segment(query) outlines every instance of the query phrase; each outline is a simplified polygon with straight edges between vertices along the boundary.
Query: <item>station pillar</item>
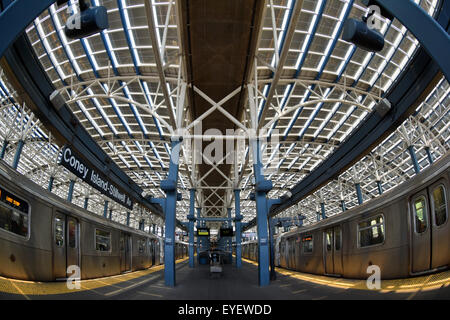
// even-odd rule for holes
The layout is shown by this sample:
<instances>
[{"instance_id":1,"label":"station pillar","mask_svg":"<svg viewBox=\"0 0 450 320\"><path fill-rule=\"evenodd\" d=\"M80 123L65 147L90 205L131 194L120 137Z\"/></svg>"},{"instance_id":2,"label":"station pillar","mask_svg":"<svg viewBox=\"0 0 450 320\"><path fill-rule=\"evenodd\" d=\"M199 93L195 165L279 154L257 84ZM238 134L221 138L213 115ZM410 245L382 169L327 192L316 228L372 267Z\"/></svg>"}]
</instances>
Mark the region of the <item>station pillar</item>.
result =
<instances>
[{"instance_id":1,"label":"station pillar","mask_svg":"<svg viewBox=\"0 0 450 320\"><path fill-rule=\"evenodd\" d=\"M236 253L236 267L241 269L242 265L242 234L241 225L242 217L240 213L240 189L236 189L234 190L235 196L235 225Z\"/></svg>"},{"instance_id":2,"label":"station pillar","mask_svg":"<svg viewBox=\"0 0 450 320\"><path fill-rule=\"evenodd\" d=\"M20 159L21 154L25 143L24 142L23 140L19 140L15 155L13 160L12 167L13 169L17 169Z\"/></svg>"},{"instance_id":3,"label":"station pillar","mask_svg":"<svg viewBox=\"0 0 450 320\"><path fill-rule=\"evenodd\" d=\"M196 190L192 188L191 190L190 188L190 211L188 217L187 217L189 221L189 266L190 268L194 268L195 264L194 259L194 232L195 214L194 216L195 210L195 192Z\"/></svg>"},{"instance_id":4,"label":"station pillar","mask_svg":"<svg viewBox=\"0 0 450 320\"><path fill-rule=\"evenodd\" d=\"M342 212L345 212L346 210L345 201L343 200L341 200L341 206Z\"/></svg>"},{"instance_id":5,"label":"station pillar","mask_svg":"<svg viewBox=\"0 0 450 320\"><path fill-rule=\"evenodd\" d=\"M84 207L83 205L84 209L86 209L87 211L89 199L88 197L85 197L84 202Z\"/></svg>"},{"instance_id":6,"label":"station pillar","mask_svg":"<svg viewBox=\"0 0 450 320\"><path fill-rule=\"evenodd\" d=\"M383 194L383 190L382 186L381 181L377 180L379 181L376 181L379 195L382 195Z\"/></svg>"},{"instance_id":7,"label":"station pillar","mask_svg":"<svg viewBox=\"0 0 450 320\"><path fill-rule=\"evenodd\" d=\"M69 184L69 188L67 200L68 202L72 202L73 194L74 190L75 180L73 179L71 179Z\"/></svg>"},{"instance_id":8,"label":"station pillar","mask_svg":"<svg viewBox=\"0 0 450 320\"><path fill-rule=\"evenodd\" d=\"M413 146L412 145L407 148L411 158L413 164L414 170L416 174L420 173L420 168L417 159L415 151Z\"/></svg>"},{"instance_id":9,"label":"station pillar","mask_svg":"<svg viewBox=\"0 0 450 320\"><path fill-rule=\"evenodd\" d=\"M321 207L321 209L322 219L326 219L327 218L325 212L325 205L324 202L320 203Z\"/></svg>"},{"instance_id":10,"label":"station pillar","mask_svg":"<svg viewBox=\"0 0 450 320\"><path fill-rule=\"evenodd\" d=\"M104 205L104 211L103 215L106 219L107 215L109 201L107 200L105 200Z\"/></svg>"},{"instance_id":11,"label":"station pillar","mask_svg":"<svg viewBox=\"0 0 450 320\"><path fill-rule=\"evenodd\" d=\"M126 225L129 226L130 222L130 212L127 211L126 221Z\"/></svg>"},{"instance_id":12,"label":"station pillar","mask_svg":"<svg viewBox=\"0 0 450 320\"><path fill-rule=\"evenodd\" d=\"M268 228L268 213L267 194L272 188L272 182L268 180L264 179L263 171L264 169L262 161L262 154L260 142L258 138L254 138L251 142L253 151L253 159L254 163L253 166L255 181L255 192L257 229L258 241L258 277L260 286L266 286L270 284L269 261L269 251Z\"/></svg>"},{"instance_id":13,"label":"station pillar","mask_svg":"<svg viewBox=\"0 0 450 320\"><path fill-rule=\"evenodd\" d=\"M48 191L51 192L53 187L54 179L54 177L52 176L50 176L48 187Z\"/></svg>"},{"instance_id":14,"label":"station pillar","mask_svg":"<svg viewBox=\"0 0 450 320\"><path fill-rule=\"evenodd\" d=\"M425 149L430 166L431 165L432 165L434 161L432 156L431 151L429 146L426 146Z\"/></svg>"},{"instance_id":15,"label":"station pillar","mask_svg":"<svg viewBox=\"0 0 450 320\"><path fill-rule=\"evenodd\" d=\"M358 200L358 204L360 205L363 204L363 197L362 195L360 183L355 183L355 187Z\"/></svg>"},{"instance_id":16,"label":"station pillar","mask_svg":"<svg viewBox=\"0 0 450 320\"><path fill-rule=\"evenodd\" d=\"M181 136L172 140L168 179L161 181L161 188L166 194L164 208L165 206L165 235L164 258L164 271L165 285L167 286L174 287L176 283L175 270L175 235L176 213L177 191L178 174L179 164L179 154L181 146Z\"/></svg>"},{"instance_id":17,"label":"station pillar","mask_svg":"<svg viewBox=\"0 0 450 320\"><path fill-rule=\"evenodd\" d=\"M4 140L1 151L0 152L0 159L3 159L6 153L7 147L9 143L7 140Z\"/></svg>"}]
</instances>

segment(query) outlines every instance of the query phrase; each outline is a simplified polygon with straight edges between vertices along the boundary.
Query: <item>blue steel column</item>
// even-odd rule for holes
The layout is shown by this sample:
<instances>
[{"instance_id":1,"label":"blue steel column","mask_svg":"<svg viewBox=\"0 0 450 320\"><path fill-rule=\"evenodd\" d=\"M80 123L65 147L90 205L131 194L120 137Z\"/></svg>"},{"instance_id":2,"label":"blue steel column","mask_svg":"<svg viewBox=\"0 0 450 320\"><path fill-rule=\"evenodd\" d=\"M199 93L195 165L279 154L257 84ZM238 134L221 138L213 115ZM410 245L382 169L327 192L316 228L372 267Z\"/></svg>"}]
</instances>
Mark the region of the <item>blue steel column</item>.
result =
<instances>
[{"instance_id":1,"label":"blue steel column","mask_svg":"<svg viewBox=\"0 0 450 320\"><path fill-rule=\"evenodd\" d=\"M411 158L415 172L416 174L420 173L420 169L415 152L413 146L410 146L407 148Z\"/></svg>"},{"instance_id":2,"label":"blue steel column","mask_svg":"<svg viewBox=\"0 0 450 320\"><path fill-rule=\"evenodd\" d=\"M4 140L0 154L0 159L3 159L5 155L7 147L9 142L6 140Z\"/></svg>"},{"instance_id":3,"label":"blue steel column","mask_svg":"<svg viewBox=\"0 0 450 320\"><path fill-rule=\"evenodd\" d=\"M269 255L268 232L268 210L266 194L270 190L272 186L270 181L264 179L263 172L262 156L261 152L259 139L254 139L252 143L254 155L254 165L253 163L255 182L256 183L255 190L256 209L258 244L258 266L259 286L266 286L270 284L269 263Z\"/></svg>"},{"instance_id":4,"label":"blue steel column","mask_svg":"<svg viewBox=\"0 0 450 320\"><path fill-rule=\"evenodd\" d=\"M50 176L48 187L48 191L51 192L53 187L54 177L52 176Z\"/></svg>"},{"instance_id":5,"label":"blue steel column","mask_svg":"<svg viewBox=\"0 0 450 320\"><path fill-rule=\"evenodd\" d=\"M197 215L197 229L200 228L200 223L201 223L199 219L201 214L201 209L199 206L197 209L196 207ZM199 264L200 243L200 238L201 237L197 236L197 263Z\"/></svg>"},{"instance_id":6,"label":"blue steel column","mask_svg":"<svg viewBox=\"0 0 450 320\"><path fill-rule=\"evenodd\" d=\"M355 183L355 185L358 201L359 205L363 204L363 198L361 190L360 183Z\"/></svg>"},{"instance_id":7,"label":"blue steel column","mask_svg":"<svg viewBox=\"0 0 450 320\"><path fill-rule=\"evenodd\" d=\"M343 200L341 200L341 208L344 213L346 210L345 201Z\"/></svg>"},{"instance_id":8,"label":"blue steel column","mask_svg":"<svg viewBox=\"0 0 450 320\"><path fill-rule=\"evenodd\" d=\"M104 211L103 215L106 219L107 218L107 214L109 201L107 200L105 200L104 205Z\"/></svg>"},{"instance_id":9,"label":"blue steel column","mask_svg":"<svg viewBox=\"0 0 450 320\"><path fill-rule=\"evenodd\" d=\"M179 155L181 140L172 141L168 179L161 182L161 187L166 194L165 207L165 236L164 259L165 266L164 267L164 272L165 284L168 286L174 287L176 283L175 272L175 233L176 213L177 191L178 172L179 164Z\"/></svg>"},{"instance_id":10,"label":"blue steel column","mask_svg":"<svg viewBox=\"0 0 450 320\"><path fill-rule=\"evenodd\" d=\"M68 194L67 201L72 202L73 194L74 190L75 180L70 180L69 189Z\"/></svg>"},{"instance_id":11,"label":"blue steel column","mask_svg":"<svg viewBox=\"0 0 450 320\"><path fill-rule=\"evenodd\" d=\"M194 259L194 229L195 215L194 217L195 211L195 189L190 189L190 212L188 216L189 222L189 266L190 268L194 268L195 264Z\"/></svg>"},{"instance_id":12,"label":"blue steel column","mask_svg":"<svg viewBox=\"0 0 450 320\"><path fill-rule=\"evenodd\" d=\"M242 246L241 248L242 240L242 234L241 223L242 217L240 213L240 189L236 189L234 190L235 196L235 226L236 232L235 230L236 246L236 267L241 269L242 265Z\"/></svg>"},{"instance_id":13,"label":"blue steel column","mask_svg":"<svg viewBox=\"0 0 450 320\"><path fill-rule=\"evenodd\" d=\"M379 195L382 195L383 194L383 190L382 186L381 181L377 180L379 181L376 181Z\"/></svg>"},{"instance_id":14,"label":"blue steel column","mask_svg":"<svg viewBox=\"0 0 450 320\"><path fill-rule=\"evenodd\" d=\"M431 165L432 165L434 161L430 150L430 147L425 147L425 149L430 166Z\"/></svg>"},{"instance_id":15,"label":"blue steel column","mask_svg":"<svg viewBox=\"0 0 450 320\"><path fill-rule=\"evenodd\" d=\"M374 0L378 5L386 10L400 21L416 38L427 52L435 61L439 66L448 81L450 81L450 61L448 54L450 51L450 35L439 24L439 23L419 6L411 0ZM445 7L445 2L442 7Z\"/></svg>"},{"instance_id":16,"label":"blue steel column","mask_svg":"<svg viewBox=\"0 0 450 320\"><path fill-rule=\"evenodd\" d=\"M21 154L23 149L24 143L24 141L23 140L19 140L15 155L13 160L12 167L13 169L17 169L20 159Z\"/></svg>"},{"instance_id":17,"label":"blue steel column","mask_svg":"<svg viewBox=\"0 0 450 320\"><path fill-rule=\"evenodd\" d=\"M84 209L86 209L87 211L88 205L89 198L87 197L85 197L84 202Z\"/></svg>"},{"instance_id":18,"label":"blue steel column","mask_svg":"<svg viewBox=\"0 0 450 320\"><path fill-rule=\"evenodd\" d=\"M127 212L126 221L126 225L129 226L130 222L130 212Z\"/></svg>"},{"instance_id":19,"label":"blue steel column","mask_svg":"<svg viewBox=\"0 0 450 320\"><path fill-rule=\"evenodd\" d=\"M325 205L322 201L321 205L320 203L321 207L322 219L326 219L327 218L325 212Z\"/></svg>"},{"instance_id":20,"label":"blue steel column","mask_svg":"<svg viewBox=\"0 0 450 320\"><path fill-rule=\"evenodd\" d=\"M232 264L232 238L233 238L232 236L227 238L226 243L227 249L229 253L229 258ZM231 215L232 208L227 208L227 216L230 220L229 219L226 223L227 227L232 228L232 224Z\"/></svg>"}]
</instances>

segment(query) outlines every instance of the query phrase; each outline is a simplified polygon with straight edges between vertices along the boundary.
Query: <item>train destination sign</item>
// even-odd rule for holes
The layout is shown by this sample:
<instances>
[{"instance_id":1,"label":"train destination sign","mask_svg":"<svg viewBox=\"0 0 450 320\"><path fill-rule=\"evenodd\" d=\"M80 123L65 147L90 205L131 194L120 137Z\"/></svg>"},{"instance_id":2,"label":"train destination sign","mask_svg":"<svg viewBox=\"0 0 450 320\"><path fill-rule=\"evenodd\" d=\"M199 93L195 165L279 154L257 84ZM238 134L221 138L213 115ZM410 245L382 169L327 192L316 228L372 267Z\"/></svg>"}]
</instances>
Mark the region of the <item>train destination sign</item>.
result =
<instances>
[{"instance_id":1,"label":"train destination sign","mask_svg":"<svg viewBox=\"0 0 450 320\"><path fill-rule=\"evenodd\" d=\"M133 206L130 196L117 186L101 173L96 171L80 159L68 145L63 147L61 160L59 164L63 166L71 172L103 194L108 197L129 209L132 210Z\"/></svg>"}]
</instances>

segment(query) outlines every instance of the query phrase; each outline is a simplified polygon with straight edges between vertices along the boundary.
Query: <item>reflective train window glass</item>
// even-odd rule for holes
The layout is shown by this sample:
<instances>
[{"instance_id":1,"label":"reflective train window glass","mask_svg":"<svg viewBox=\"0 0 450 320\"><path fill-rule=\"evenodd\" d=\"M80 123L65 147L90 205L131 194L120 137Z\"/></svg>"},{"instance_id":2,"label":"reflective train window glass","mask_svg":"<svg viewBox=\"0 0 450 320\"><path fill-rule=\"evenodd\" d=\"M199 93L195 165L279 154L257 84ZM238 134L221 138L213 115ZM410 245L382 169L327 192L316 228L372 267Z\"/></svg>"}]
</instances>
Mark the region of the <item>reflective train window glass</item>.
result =
<instances>
[{"instance_id":1,"label":"reflective train window glass","mask_svg":"<svg viewBox=\"0 0 450 320\"><path fill-rule=\"evenodd\" d=\"M28 237L29 233L29 206L27 202L19 198L5 190L0 187L0 228L23 237Z\"/></svg>"},{"instance_id":2,"label":"reflective train window glass","mask_svg":"<svg viewBox=\"0 0 450 320\"><path fill-rule=\"evenodd\" d=\"M68 225L68 243L70 248L76 248L76 227L76 222L72 220L69 220Z\"/></svg>"},{"instance_id":3,"label":"reflective train window glass","mask_svg":"<svg viewBox=\"0 0 450 320\"><path fill-rule=\"evenodd\" d=\"M64 245L64 219L57 217L55 219L55 244L59 247L65 246Z\"/></svg>"},{"instance_id":4,"label":"reflective train window glass","mask_svg":"<svg viewBox=\"0 0 450 320\"><path fill-rule=\"evenodd\" d=\"M438 226L442 225L446 222L447 218L447 208L445 187L442 185L440 185L433 189L432 196L433 201L432 202L435 219L436 226Z\"/></svg>"},{"instance_id":5,"label":"reflective train window glass","mask_svg":"<svg viewBox=\"0 0 450 320\"><path fill-rule=\"evenodd\" d=\"M302 238L302 242L303 252L306 253L312 253L313 251L313 240L312 236L305 236Z\"/></svg>"},{"instance_id":6,"label":"reflective train window glass","mask_svg":"<svg viewBox=\"0 0 450 320\"><path fill-rule=\"evenodd\" d=\"M22 213L15 210L11 208L8 208L0 204L0 228L24 237L28 237L28 215Z\"/></svg>"},{"instance_id":7,"label":"reflective train window glass","mask_svg":"<svg viewBox=\"0 0 450 320\"><path fill-rule=\"evenodd\" d=\"M426 202L425 198L421 196L414 201L415 224L415 229L417 233L423 233L427 228L427 217L426 206Z\"/></svg>"},{"instance_id":8,"label":"reflective train window glass","mask_svg":"<svg viewBox=\"0 0 450 320\"><path fill-rule=\"evenodd\" d=\"M327 251L331 251L332 249L332 230L328 230L327 232L326 230L326 245Z\"/></svg>"},{"instance_id":9,"label":"reflective train window glass","mask_svg":"<svg viewBox=\"0 0 450 320\"><path fill-rule=\"evenodd\" d=\"M384 221L383 217L384 216L380 215L375 217L368 220L363 221L358 224L358 233L359 247L365 247L383 243L385 238Z\"/></svg>"},{"instance_id":10,"label":"reflective train window glass","mask_svg":"<svg viewBox=\"0 0 450 320\"><path fill-rule=\"evenodd\" d=\"M96 250L101 251L110 251L110 243L111 241L110 232L107 232L102 230L96 229L95 233L96 249Z\"/></svg>"}]
</instances>

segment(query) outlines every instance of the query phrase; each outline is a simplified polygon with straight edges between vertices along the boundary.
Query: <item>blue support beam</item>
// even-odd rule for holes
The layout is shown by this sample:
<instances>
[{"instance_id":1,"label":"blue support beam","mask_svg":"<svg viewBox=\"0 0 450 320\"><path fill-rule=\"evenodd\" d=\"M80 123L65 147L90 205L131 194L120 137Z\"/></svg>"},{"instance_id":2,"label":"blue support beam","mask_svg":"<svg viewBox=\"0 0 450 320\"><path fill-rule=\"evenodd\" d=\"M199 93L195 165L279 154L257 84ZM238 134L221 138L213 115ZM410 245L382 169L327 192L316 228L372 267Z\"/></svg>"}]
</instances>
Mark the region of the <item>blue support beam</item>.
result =
<instances>
[{"instance_id":1,"label":"blue support beam","mask_svg":"<svg viewBox=\"0 0 450 320\"><path fill-rule=\"evenodd\" d=\"M200 228L200 220L199 220L201 213L201 209L199 206L197 209L196 207L197 219L197 229ZM200 237L197 236L197 263L199 263L199 259L200 245Z\"/></svg>"},{"instance_id":2,"label":"blue support beam","mask_svg":"<svg viewBox=\"0 0 450 320\"><path fill-rule=\"evenodd\" d=\"M161 188L166 193L165 206L165 234L164 275L166 286L174 287L176 285L175 264L175 235L176 213L177 191L178 174L179 164L179 155L181 144L181 139L172 141L171 146L171 151L168 179L161 182Z\"/></svg>"},{"instance_id":3,"label":"blue support beam","mask_svg":"<svg viewBox=\"0 0 450 320\"><path fill-rule=\"evenodd\" d=\"M434 161L430 150L430 147L426 146L425 149L430 166L431 165L432 165Z\"/></svg>"},{"instance_id":4,"label":"blue support beam","mask_svg":"<svg viewBox=\"0 0 450 320\"><path fill-rule=\"evenodd\" d=\"M432 17L419 6L411 0L375 0L376 3L396 18L414 35L421 45L439 66L448 81L450 81L450 61L449 57L450 47L450 37L446 30ZM444 14L446 14L450 17L449 7L444 5L447 10Z\"/></svg>"},{"instance_id":5,"label":"blue support beam","mask_svg":"<svg viewBox=\"0 0 450 320\"><path fill-rule=\"evenodd\" d=\"M48 187L48 191L51 192L53 188L54 178L53 176L50 176Z\"/></svg>"},{"instance_id":6,"label":"blue support beam","mask_svg":"<svg viewBox=\"0 0 450 320\"><path fill-rule=\"evenodd\" d=\"M0 41L0 57L2 57L11 44L16 40L20 33L24 31L27 26L38 16L52 4L57 0L17 0L12 2L7 0L8 1L2 1L3 5L6 6L0 14L0 30L8 30L8 32L2 32L2 41Z\"/></svg>"},{"instance_id":7,"label":"blue support beam","mask_svg":"<svg viewBox=\"0 0 450 320\"><path fill-rule=\"evenodd\" d=\"M341 208L344 213L346 210L345 201L343 200L341 200Z\"/></svg>"},{"instance_id":8,"label":"blue support beam","mask_svg":"<svg viewBox=\"0 0 450 320\"><path fill-rule=\"evenodd\" d=\"M272 188L272 182L264 179L261 147L259 139L257 138L251 141L254 154L253 161L254 161L253 168L255 180L256 219L257 221L258 249L258 273L259 285L263 287L269 285L270 281L269 264L269 251L268 218L268 213L267 194Z\"/></svg>"},{"instance_id":9,"label":"blue support beam","mask_svg":"<svg viewBox=\"0 0 450 320\"><path fill-rule=\"evenodd\" d=\"M381 181L377 180L379 181L376 181L379 195L382 195L383 194L383 190Z\"/></svg>"},{"instance_id":10,"label":"blue support beam","mask_svg":"<svg viewBox=\"0 0 450 320\"><path fill-rule=\"evenodd\" d=\"M2 146L2 148L0 152L0 159L4 159L4 157L6 153L7 147L9 143L7 140L4 140Z\"/></svg>"},{"instance_id":11,"label":"blue support beam","mask_svg":"<svg viewBox=\"0 0 450 320\"><path fill-rule=\"evenodd\" d=\"M189 222L189 229L188 227L189 233L189 266L190 268L194 268L195 264L194 259L194 234L195 212L195 194L196 190L194 189L190 189L190 212L188 216Z\"/></svg>"},{"instance_id":12,"label":"blue support beam","mask_svg":"<svg viewBox=\"0 0 450 320\"><path fill-rule=\"evenodd\" d=\"M415 151L413 146L410 146L407 148L411 158L413 164L414 170L416 174L420 173L420 168L417 159Z\"/></svg>"},{"instance_id":13,"label":"blue support beam","mask_svg":"<svg viewBox=\"0 0 450 320\"><path fill-rule=\"evenodd\" d=\"M67 200L68 202L72 202L73 194L74 190L75 180L70 180L68 193Z\"/></svg>"},{"instance_id":14,"label":"blue support beam","mask_svg":"<svg viewBox=\"0 0 450 320\"><path fill-rule=\"evenodd\" d=\"M323 202L319 205L321 205L321 209L322 219L326 219L327 217L326 218L325 208L325 204Z\"/></svg>"},{"instance_id":15,"label":"blue support beam","mask_svg":"<svg viewBox=\"0 0 450 320\"><path fill-rule=\"evenodd\" d=\"M104 205L104 211L103 215L106 219L107 215L109 201L107 200L105 200Z\"/></svg>"},{"instance_id":16,"label":"blue support beam","mask_svg":"<svg viewBox=\"0 0 450 320\"><path fill-rule=\"evenodd\" d=\"M13 160L12 167L13 169L17 169L20 159L21 154L23 149L24 144L25 144L23 140L19 140L18 143L15 155Z\"/></svg>"},{"instance_id":17,"label":"blue support beam","mask_svg":"<svg viewBox=\"0 0 450 320\"><path fill-rule=\"evenodd\" d=\"M363 197L362 195L360 183L355 183L355 187L357 196L358 202L359 205L363 204Z\"/></svg>"},{"instance_id":18,"label":"blue support beam","mask_svg":"<svg viewBox=\"0 0 450 320\"><path fill-rule=\"evenodd\" d=\"M242 228L241 224L242 218L240 211L240 189L235 189L234 191L235 195L234 200L235 198L235 225L236 257L236 267L241 269L242 265Z\"/></svg>"},{"instance_id":19,"label":"blue support beam","mask_svg":"<svg viewBox=\"0 0 450 320\"><path fill-rule=\"evenodd\" d=\"M85 197L84 202L84 207L83 205L84 209L88 210L86 209L88 209L88 205L89 199L88 197Z\"/></svg>"}]
</instances>

